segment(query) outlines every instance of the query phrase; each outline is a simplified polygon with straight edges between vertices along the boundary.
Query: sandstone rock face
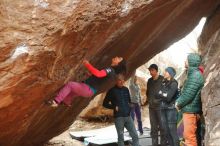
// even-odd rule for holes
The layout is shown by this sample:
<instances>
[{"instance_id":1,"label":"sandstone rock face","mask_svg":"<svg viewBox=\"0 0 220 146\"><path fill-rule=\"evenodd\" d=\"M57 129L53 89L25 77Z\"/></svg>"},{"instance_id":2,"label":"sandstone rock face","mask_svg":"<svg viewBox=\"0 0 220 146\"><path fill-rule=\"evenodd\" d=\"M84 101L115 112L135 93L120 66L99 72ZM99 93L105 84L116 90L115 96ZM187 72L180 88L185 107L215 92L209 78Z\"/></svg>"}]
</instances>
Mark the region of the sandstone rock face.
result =
<instances>
[{"instance_id":1,"label":"sandstone rock face","mask_svg":"<svg viewBox=\"0 0 220 146\"><path fill-rule=\"evenodd\" d=\"M202 49L202 53L204 58L205 72L206 83L204 88L202 92L203 110L205 118L206 126L205 145L208 146L218 146L220 143L220 133L219 135L220 127L220 94L220 63L219 65L220 59L220 7L218 7L214 13L209 17L205 26L202 34L200 38L200 48Z\"/></svg>"},{"instance_id":2,"label":"sandstone rock face","mask_svg":"<svg viewBox=\"0 0 220 146\"><path fill-rule=\"evenodd\" d=\"M113 111L105 108L102 106L104 98L106 94L107 93L103 93L101 94L100 94L94 98L86 108L80 113L79 117L86 119L92 119L90 120L94 119L94 120L96 119L101 121L102 119L103 121L107 120L108 117L112 117L113 115Z\"/></svg>"},{"instance_id":3,"label":"sandstone rock face","mask_svg":"<svg viewBox=\"0 0 220 146\"><path fill-rule=\"evenodd\" d=\"M54 96L57 92L67 81L72 80L80 81L85 79L85 69L81 66L82 59L88 59L97 67L103 67L109 64L112 57L117 55L122 56L128 60L128 74L144 63L157 53L166 48L175 41L187 34L198 22L201 18L210 14L220 2L216 0L200 1L202 0L172 0L168 1L160 0L98 0L63 0L65 1L55 0L51 1L45 0L3 0L0 3L0 45L1 52L0 57L0 130L0 145L7 146L38 146L67 129L84 107L88 104L91 99L77 98L73 103L72 107L68 108L62 106L56 109L53 109L44 105L44 100L48 99ZM109 82L103 89L109 88Z\"/></svg>"}]
</instances>

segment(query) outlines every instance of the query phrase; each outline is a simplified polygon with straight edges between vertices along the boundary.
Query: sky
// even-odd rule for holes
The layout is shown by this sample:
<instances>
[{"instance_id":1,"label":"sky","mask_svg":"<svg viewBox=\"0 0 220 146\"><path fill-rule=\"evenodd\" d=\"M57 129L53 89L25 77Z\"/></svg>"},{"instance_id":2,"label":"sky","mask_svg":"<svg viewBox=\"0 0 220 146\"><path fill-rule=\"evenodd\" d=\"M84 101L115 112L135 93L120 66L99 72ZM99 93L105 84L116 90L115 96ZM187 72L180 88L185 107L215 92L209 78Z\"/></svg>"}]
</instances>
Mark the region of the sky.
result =
<instances>
[{"instance_id":1,"label":"sky","mask_svg":"<svg viewBox=\"0 0 220 146\"><path fill-rule=\"evenodd\" d=\"M169 60L170 62L171 60L174 65L175 63L175 67L182 68L183 70L185 62L188 54L194 52L198 52L198 47L197 40L201 33L205 23L206 19L207 18L202 18L198 24L190 33L180 40L176 42L163 51L158 54L147 63L145 64L149 66L149 64L153 63L157 63L160 69L162 70L169 65ZM144 78L148 78L150 76L148 75L146 76L146 69L144 69L141 67L138 69L137 70L136 75ZM163 59L159 59L160 60L168 60L167 62L168 64L165 64L160 62L156 62L160 57L163 57ZM163 71L159 72L162 73L162 72ZM148 71L147 73L148 74Z\"/></svg>"},{"instance_id":2,"label":"sky","mask_svg":"<svg viewBox=\"0 0 220 146\"><path fill-rule=\"evenodd\" d=\"M173 44L166 50L163 52L161 53L165 53L169 56L175 61L177 65L182 67L184 66L184 62L188 54L195 51L196 52L198 52L198 47L197 40L201 33L206 20L206 18L202 18L197 26L186 36L184 38Z\"/></svg>"}]
</instances>

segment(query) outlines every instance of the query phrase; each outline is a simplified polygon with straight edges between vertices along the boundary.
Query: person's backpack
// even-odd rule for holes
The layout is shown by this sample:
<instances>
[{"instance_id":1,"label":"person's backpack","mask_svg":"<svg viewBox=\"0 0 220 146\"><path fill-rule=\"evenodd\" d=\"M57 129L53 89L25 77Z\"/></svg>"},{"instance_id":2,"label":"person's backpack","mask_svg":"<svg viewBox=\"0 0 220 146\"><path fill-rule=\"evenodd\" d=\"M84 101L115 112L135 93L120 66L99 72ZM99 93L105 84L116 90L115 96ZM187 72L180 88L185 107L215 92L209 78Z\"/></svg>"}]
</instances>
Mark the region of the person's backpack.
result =
<instances>
[{"instance_id":1,"label":"person's backpack","mask_svg":"<svg viewBox=\"0 0 220 146\"><path fill-rule=\"evenodd\" d=\"M178 111L177 118L177 134L179 138L180 144L182 146L184 145L183 133L184 129L183 120L183 115L182 111ZM176 101L181 95L181 88L178 88L175 99Z\"/></svg>"}]
</instances>

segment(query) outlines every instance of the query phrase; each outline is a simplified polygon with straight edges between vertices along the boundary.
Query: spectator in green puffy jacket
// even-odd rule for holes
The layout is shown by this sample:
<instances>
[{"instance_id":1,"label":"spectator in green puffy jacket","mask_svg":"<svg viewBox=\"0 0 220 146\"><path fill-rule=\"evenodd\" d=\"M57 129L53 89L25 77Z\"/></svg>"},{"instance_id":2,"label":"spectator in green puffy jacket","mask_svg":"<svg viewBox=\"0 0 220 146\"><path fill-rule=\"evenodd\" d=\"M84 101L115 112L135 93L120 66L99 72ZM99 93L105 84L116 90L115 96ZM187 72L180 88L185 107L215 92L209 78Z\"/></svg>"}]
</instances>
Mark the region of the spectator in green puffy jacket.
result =
<instances>
[{"instance_id":1,"label":"spectator in green puffy jacket","mask_svg":"<svg viewBox=\"0 0 220 146\"><path fill-rule=\"evenodd\" d=\"M186 68L188 68L188 71L187 78L183 86L182 90L181 95L177 100L175 104L175 107L183 112L184 135L185 143L188 146L196 146L198 145L196 136L197 124L200 118L200 114L202 113L201 92L202 89L204 85L204 79L199 69L199 67L201 63L201 58L198 54L194 53L192 53L188 55L186 63Z\"/></svg>"}]
</instances>

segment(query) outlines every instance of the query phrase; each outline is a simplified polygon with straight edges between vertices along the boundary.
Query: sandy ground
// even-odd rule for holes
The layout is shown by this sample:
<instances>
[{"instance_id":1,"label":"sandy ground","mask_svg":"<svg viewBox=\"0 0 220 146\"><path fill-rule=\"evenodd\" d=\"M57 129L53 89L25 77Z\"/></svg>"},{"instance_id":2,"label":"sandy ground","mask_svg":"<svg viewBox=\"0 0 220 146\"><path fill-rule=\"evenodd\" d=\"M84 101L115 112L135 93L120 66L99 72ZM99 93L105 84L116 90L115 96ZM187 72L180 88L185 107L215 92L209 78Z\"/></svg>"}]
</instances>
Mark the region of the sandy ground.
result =
<instances>
[{"instance_id":1,"label":"sandy ground","mask_svg":"<svg viewBox=\"0 0 220 146\"><path fill-rule=\"evenodd\" d=\"M77 119L70 127L69 130L66 131L60 135L56 137L55 137L48 142L45 146L84 146L83 143L73 139L70 137L69 132L74 131L80 131L94 129L95 129L104 127L115 124L111 121L110 122L92 121L86 121L81 119ZM146 106L142 107L142 115L143 127L150 127L149 118L148 108L149 107ZM135 124L137 124L136 121Z\"/></svg>"}]
</instances>

